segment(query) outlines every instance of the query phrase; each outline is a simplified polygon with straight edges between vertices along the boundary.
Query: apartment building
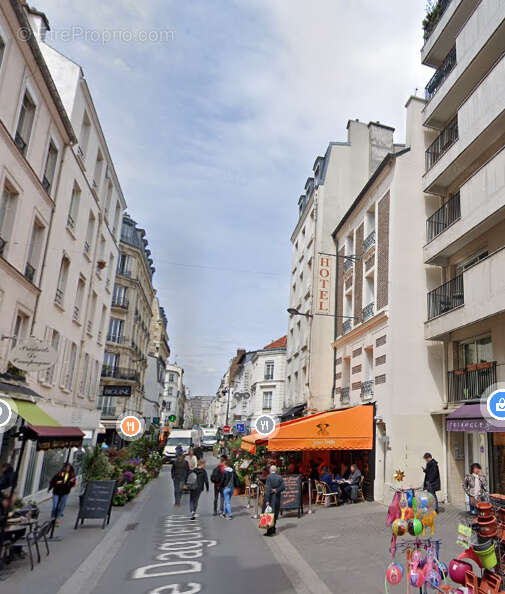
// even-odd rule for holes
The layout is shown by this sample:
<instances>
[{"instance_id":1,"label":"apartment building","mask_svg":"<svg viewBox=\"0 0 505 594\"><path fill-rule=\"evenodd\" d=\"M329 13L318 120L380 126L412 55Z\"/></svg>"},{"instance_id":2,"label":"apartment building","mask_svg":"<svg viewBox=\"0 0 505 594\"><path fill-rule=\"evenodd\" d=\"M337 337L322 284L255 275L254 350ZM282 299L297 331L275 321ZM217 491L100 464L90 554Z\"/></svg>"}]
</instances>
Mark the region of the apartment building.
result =
<instances>
[{"instance_id":1,"label":"apartment building","mask_svg":"<svg viewBox=\"0 0 505 594\"><path fill-rule=\"evenodd\" d=\"M396 150L393 144L393 129L376 122L364 123L352 120L347 125L348 137L346 142L331 142L324 156L317 156L313 168L313 175L307 179L304 193L299 200L299 218L291 238L293 249L289 308L290 314L287 338L286 389L283 420L300 416L304 410L315 412L329 409L332 401L333 379L333 354L335 302L335 247L331 235L333 230L371 174L387 154Z\"/></svg>"},{"instance_id":2,"label":"apartment building","mask_svg":"<svg viewBox=\"0 0 505 594\"><path fill-rule=\"evenodd\" d=\"M406 148L386 156L356 197L352 205L339 222L333 234L338 255L336 272L337 310L344 316L336 319L334 408L346 408L366 403L375 403L376 438L373 450L362 454L368 457L368 468L375 468L373 477L369 475L367 489L377 500L389 500L394 470L400 468L406 473L407 484L422 484L423 478L420 468L424 451L430 451L441 463L441 472L445 475L443 460L442 425L440 419L430 414L442 406L443 378L441 367L442 351L439 345L427 345L424 339L425 295L431 279L417 248L424 242L426 224L425 200L420 180L424 168L425 140L422 123L425 100L412 96L407 103Z\"/></svg>"},{"instance_id":3,"label":"apartment building","mask_svg":"<svg viewBox=\"0 0 505 594\"><path fill-rule=\"evenodd\" d=\"M45 268L49 264L51 257L48 247L50 233L54 223L58 189L62 175L62 160L71 143L75 142L75 133L39 48L35 38L18 36L20 28L30 29L28 18L20 2L3 2L0 11L0 338L0 371L2 375L2 392L23 398L23 393L39 396L36 375L23 373L9 362L9 355L18 340L33 335L36 316L44 313L40 302ZM13 435L14 430L0 436L0 461L11 459L19 444ZM39 486L30 484L28 493ZM24 473L20 482L23 489Z\"/></svg>"},{"instance_id":4,"label":"apartment building","mask_svg":"<svg viewBox=\"0 0 505 594\"><path fill-rule=\"evenodd\" d=\"M153 316L151 320L149 345L147 359L147 366L145 376L145 380L143 404L143 410L142 414L146 422L146 427L149 427L154 421L156 425L160 425L162 411L165 410L166 404L164 400L164 391L167 362L170 354L167 331L167 320L164 309L160 306L158 298L156 296L153 301Z\"/></svg>"},{"instance_id":5,"label":"apartment building","mask_svg":"<svg viewBox=\"0 0 505 594\"><path fill-rule=\"evenodd\" d=\"M116 440L115 425L118 417L127 412L137 413L142 416L144 394L145 376L150 338L151 321L153 317L153 301L155 296L152 279L155 270L145 233L129 215L123 215L120 235L119 256L112 291L112 308L106 338L106 343L101 374L99 406L101 410L101 422L107 430L107 439Z\"/></svg>"},{"instance_id":6,"label":"apartment building","mask_svg":"<svg viewBox=\"0 0 505 594\"><path fill-rule=\"evenodd\" d=\"M427 30L421 54L423 64L434 67L435 73L426 88L427 103L422 117L426 130L434 131L436 138L427 149L423 188L426 194L427 234L423 252L424 262L433 269L432 282L427 295L426 339L433 344L442 344L445 376L444 410L440 411L447 430L445 434L451 501L462 503L461 481L471 462L479 462L490 477L492 490L502 492L505 487L505 433L490 424L479 412L479 399L505 380L505 55L505 4L499 0L454 0L440 2ZM466 404L477 403L472 409Z\"/></svg>"},{"instance_id":7,"label":"apartment building","mask_svg":"<svg viewBox=\"0 0 505 594\"><path fill-rule=\"evenodd\" d=\"M185 391L184 386L184 369L176 364L167 363L166 367L165 382L163 397L165 404L163 415L163 425L168 424L168 417L175 415L176 419L174 425L178 426L182 426L184 419Z\"/></svg>"},{"instance_id":8,"label":"apartment building","mask_svg":"<svg viewBox=\"0 0 505 594\"><path fill-rule=\"evenodd\" d=\"M190 410L193 424L204 425L209 424L209 416L210 404L214 397L212 396L195 396L188 399L187 402L186 411Z\"/></svg>"}]
</instances>

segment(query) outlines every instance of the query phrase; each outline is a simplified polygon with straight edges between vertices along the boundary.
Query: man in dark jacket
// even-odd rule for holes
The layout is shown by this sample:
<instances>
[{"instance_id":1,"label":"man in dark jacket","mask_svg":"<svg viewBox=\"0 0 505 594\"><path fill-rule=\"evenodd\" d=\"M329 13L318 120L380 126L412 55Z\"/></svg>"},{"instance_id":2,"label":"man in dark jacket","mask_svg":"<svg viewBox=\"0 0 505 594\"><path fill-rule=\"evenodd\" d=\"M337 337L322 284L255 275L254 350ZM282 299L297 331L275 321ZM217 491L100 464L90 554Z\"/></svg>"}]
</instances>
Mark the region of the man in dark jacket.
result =
<instances>
[{"instance_id":1,"label":"man in dark jacket","mask_svg":"<svg viewBox=\"0 0 505 594\"><path fill-rule=\"evenodd\" d=\"M219 514L224 516L224 505L223 486L224 472L225 462L228 458L225 456L221 456L219 464L215 467L211 474L211 481L214 485L214 502L213 507L214 511L212 515L217 516L219 512Z\"/></svg>"},{"instance_id":2,"label":"man in dark jacket","mask_svg":"<svg viewBox=\"0 0 505 594\"><path fill-rule=\"evenodd\" d=\"M276 523L280 512L281 498L281 494L285 489L285 485L282 477L277 472L277 467L273 465L270 468L270 474L266 480L265 487L264 503L263 512L269 504L272 509L274 514L274 522L273 526L267 529L265 536L273 536L276 532Z\"/></svg>"},{"instance_id":3,"label":"man in dark jacket","mask_svg":"<svg viewBox=\"0 0 505 594\"><path fill-rule=\"evenodd\" d=\"M16 472L15 471L11 464L5 462L2 466L2 474L0 480L0 491L6 490L16 486L17 482Z\"/></svg>"},{"instance_id":4,"label":"man in dark jacket","mask_svg":"<svg viewBox=\"0 0 505 594\"><path fill-rule=\"evenodd\" d=\"M437 461L433 458L431 454L427 452L423 457L426 462L426 467L421 468L425 474L423 488L434 496L435 504L435 510L438 514L439 509L436 491L441 489L440 475Z\"/></svg>"},{"instance_id":5,"label":"man in dark jacket","mask_svg":"<svg viewBox=\"0 0 505 594\"><path fill-rule=\"evenodd\" d=\"M171 471L171 475L173 482L174 486L175 506L180 506L182 493L186 480L189 470L189 466L183 455L179 455L173 463Z\"/></svg>"},{"instance_id":6,"label":"man in dark jacket","mask_svg":"<svg viewBox=\"0 0 505 594\"><path fill-rule=\"evenodd\" d=\"M197 468L192 471L196 474L196 484L194 488L190 491L190 500L189 504L191 517L191 520L195 520L195 516L197 509L200 496L205 487L208 493L209 489L209 482L207 473L205 469L205 465L206 463L204 459L199 460Z\"/></svg>"}]
</instances>

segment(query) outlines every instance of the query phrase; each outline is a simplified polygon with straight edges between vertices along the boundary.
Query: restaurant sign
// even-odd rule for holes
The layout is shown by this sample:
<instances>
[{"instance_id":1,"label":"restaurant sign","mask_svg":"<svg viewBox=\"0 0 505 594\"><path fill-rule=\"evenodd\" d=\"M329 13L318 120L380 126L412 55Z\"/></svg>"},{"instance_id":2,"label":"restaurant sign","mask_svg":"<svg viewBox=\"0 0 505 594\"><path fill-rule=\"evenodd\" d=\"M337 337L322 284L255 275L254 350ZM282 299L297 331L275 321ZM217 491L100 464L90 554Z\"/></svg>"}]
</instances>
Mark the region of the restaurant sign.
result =
<instances>
[{"instance_id":1,"label":"restaurant sign","mask_svg":"<svg viewBox=\"0 0 505 594\"><path fill-rule=\"evenodd\" d=\"M131 385L103 385L103 396L118 397L131 397Z\"/></svg>"},{"instance_id":2,"label":"restaurant sign","mask_svg":"<svg viewBox=\"0 0 505 594\"><path fill-rule=\"evenodd\" d=\"M27 372L37 372L47 370L55 364L57 359L57 352L48 342L37 339L31 336L30 338L18 340L15 346L10 353L10 362L17 368Z\"/></svg>"},{"instance_id":3,"label":"restaurant sign","mask_svg":"<svg viewBox=\"0 0 505 594\"><path fill-rule=\"evenodd\" d=\"M495 426L488 423L486 419L482 418L479 419L475 418L463 418L459 419L446 419L446 427L447 431L456 432L504 432L504 427Z\"/></svg>"},{"instance_id":4,"label":"restaurant sign","mask_svg":"<svg viewBox=\"0 0 505 594\"><path fill-rule=\"evenodd\" d=\"M37 438L36 447L37 451L45 451L55 449L77 448L81 447L82 443L82 437L51 437L41 436Z\"/></svg>"}]
</instances>

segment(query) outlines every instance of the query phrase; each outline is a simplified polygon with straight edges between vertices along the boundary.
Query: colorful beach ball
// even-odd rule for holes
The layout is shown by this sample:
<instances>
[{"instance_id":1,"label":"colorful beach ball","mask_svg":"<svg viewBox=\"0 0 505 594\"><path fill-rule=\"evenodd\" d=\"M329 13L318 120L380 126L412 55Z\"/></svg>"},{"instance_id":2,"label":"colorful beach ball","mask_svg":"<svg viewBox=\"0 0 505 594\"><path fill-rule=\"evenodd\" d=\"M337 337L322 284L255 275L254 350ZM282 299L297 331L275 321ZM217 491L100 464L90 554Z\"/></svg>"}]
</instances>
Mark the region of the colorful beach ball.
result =
<instances>
[{"instance_id":1,"label":"colorful beach ball","mask_svg":"<svg viewBox=\"0 0 505 594\"><path fill-rule=\"evenodd\" d=\"M395 536L402 536L407 533L408 527L407 522L401 519L397 519L393 522L392 527L392 531Z\"/></svg>"},{"instance_id":2,"label":"colorful beach ball","mask_svg":"<svg viewBox=\"0 0 505 594\"><path fill-rule=\"evenodd\" d=\"M432 567L427 571L425 573L425 579L428 584L434 588L438 588L442 582L442 578L438 570Z\"/></svg>"},{"instance_id":3,"label":"colorful beach ball","mask_svg":"<svg viewBox=\"0 0 505 594\"><path fill-rule=\"evenodd\" d=\"M423 529L422 523L419 519L415 518L413 519L408 521L408 531L410 535L414 536L418 536L422 533L422 529Z\"/></svg>"},{"instance_id":4,"label":"colorful beach ball","mask_svg":"<svg viewBox=\"0 0 505 594\"><path fill-rule=\"evenodd\" d=\"M409 582L411 586L416 588L420 588L424 585L425 579L424 574L422 570L418 568L410 570L409 575Z\"/></svg>"},{"instance_id":5,"label":"colorful beach ball","mask_svg":"<svg viewBox=\"0 0 505 594\"><path fill-rule=\"evenodd\" d=\"M402 566L398 563L393 562L389 566L386 572L386 578L389 584L394 585L398 585L401 581L403 577L404 570Z\"/></svg>"}]
</instances>

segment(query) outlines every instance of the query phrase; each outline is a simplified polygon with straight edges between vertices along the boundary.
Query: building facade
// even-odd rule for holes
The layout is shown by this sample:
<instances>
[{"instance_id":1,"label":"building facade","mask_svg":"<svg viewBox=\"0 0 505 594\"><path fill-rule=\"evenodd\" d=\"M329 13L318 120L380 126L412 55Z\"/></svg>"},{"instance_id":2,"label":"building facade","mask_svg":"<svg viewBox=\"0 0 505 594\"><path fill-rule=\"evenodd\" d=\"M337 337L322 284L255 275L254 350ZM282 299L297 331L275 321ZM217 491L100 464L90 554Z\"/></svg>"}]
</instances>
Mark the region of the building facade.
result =
<instances>
[{"instance_id":1,"label":"building facade","mask_svg":"<svg viewBox=\"0 0 505 594\"><path fill-rule=\"evenodd\" d=\"M144 230L138 227L135 221L125 214L122 220L120 236L120 249L112 291L112 309L106 336L106 343L101 373L99 405L101 412L101 421L107 432L107 440L118 439L115 429L117 418L128 412L142 415L145 390L145 379L150 341L150 330L153 313L154 290L152 282L154 267Z\"/></svg>"},{"instance_id":2,"label":"building facade","mask_svg":"<svg viewBox=\"0 0 505 594\"><path fill-rule=\"evenodd\" d=\"M393 129L378 123L367 124L350 120L348 124L348 142L330 142L324 157L317 157L313 169L313 176L308 178L305 187L305 192L299 199L299 218L291 238L293 249L291 268L290 299L290 314L287 339L285 418L289 418L306 410L314 412L328 409L331 405L333 386L333 354L335 302L335 249L331 233L371 174L388 152L393 152Z\"/></svg>"},{"instance_id":3,"label":"building facade","mask_svg":"<svg viewBox=\"0 0 505 594\"><path fill-rule=\"evenodd\" d=\"M336 272L337 312L345 316L336 318L334 407L338 409L373 402L375 409L376 436L373 450L364 454L368 459L367 491L374 494L374 499L389 501L394 472L398 467L405 472L407 484L423 484L423 475L420 468L423 454L428 451L441 462L440 469L444 477L442 426L439 418L430 414L442 406L443 376L440 364L442 353L439 345L427 346L424 339L425 295L431 279L416 247L423 244L426 229L424 196L421 184L414 184L412 180L420 179L424 168L425 150L425 136L422 126L424 100L412 96L407 103L406 148L388 154L369 179L337 226L333 235L338 255ZM447 490L444 480L443 496Z\"/></svg>"},{"instance_id":4,"label":"building facade","mask_svg":"<svg viewBox=\"0 0 505 594\"><path fill-rule=\"evenodd\" d=\"M505 5L498 0L459 0L443 4L436 19L432 19L421 54L423 64L433 67L436 71L426 87L427 103L422 117L425 129L436 136L426 151L426 167L422 179L427 216L427 234L423 251L424 261L433 271L426 297L428 306L424 334L430 345L443 345L444 405L441 415L448 430L444 435L449 473L449 496L452 501L462 504L464 496L460 487L463 477L472 462L479 462L491 479L491 489L501 493L505 487L505 434L482 418L478 411L467 421L460 419L464 403L479 403L479 399L505 380L505 267L505 56Z\"/></svg>"},{"instance_id":5,"label":"building facade","mask_svg":"<svg viewBox=\"0 0 505 594\"><path fill-rule=\"evenodd\" d=\"M188 399L186 405L186 411L190 410L191 412L192 424L201 425L206 425L210 424L210 404L214 397L212 396L195 396Z\"/></svg>"},{"instance_id":6,"label":"building facade","mask_svg":"<svg viewBox=\"0 0 505 594\"><path fill-rule=\"evenodd\" d=\"M166 367L165 382L163 396L165 404L163 415L163 425L169 424L175 426L182 427L184 422L185 393L184 382L184 369L176 364L172 364L168 363ZM176 420L170 424L168 418L175 414Z\"/></svg>"}]
</instances>

